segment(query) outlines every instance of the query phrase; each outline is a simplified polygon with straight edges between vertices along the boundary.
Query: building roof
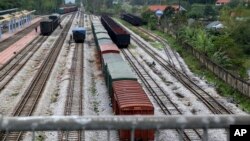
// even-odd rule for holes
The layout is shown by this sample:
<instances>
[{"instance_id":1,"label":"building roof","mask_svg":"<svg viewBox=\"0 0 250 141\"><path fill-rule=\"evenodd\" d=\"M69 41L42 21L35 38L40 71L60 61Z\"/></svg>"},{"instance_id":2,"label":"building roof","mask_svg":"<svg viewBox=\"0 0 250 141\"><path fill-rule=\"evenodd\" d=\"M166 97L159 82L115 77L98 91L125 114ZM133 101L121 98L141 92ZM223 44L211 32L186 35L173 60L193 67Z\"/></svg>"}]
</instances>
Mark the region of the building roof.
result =
<instances>
[{"instance_id":1,"label":"building roof","mask_svg":"<svg viewBox=\"0 0 250 141\"><path fill-rule=\"evenodd\" d=\"M164 11L165 10L171 7L175 9L175 11L179 11L179 5L178 4L174 4L172 5L153 5L149 6L149 10L153 12L157 11L158 10ZM184 9L180 4L180 10L183 11L183 10L186 11L186 9Z\"/></svg>"},{"instance_id":2,"label":"building roof","mask_svg":"<svg viewBox=\"0 0 250 141\"><path fill-rule=\"evenodd\" d=\"M174 11L178 11L179 9L180 6L180 11L186 11L185 7L184 9L181 5L179 6L178 4L174 4L167 7L172 7L176 10Z\"/></svg>"},{"instance_id":3,"label":"building roof","mask_svg":"<svg viewBox=\"0 0 250 141\"><path fill-rule=\"evenodd\" d=\"M158 10L164 11L167 7L167 5L151 5L150 7L149 5L149 10L154 12Z\"/></svg>"},{"instance_id":4,"label":"building roof","mask_svg":"<svg viewBox=\"0 0 250 141\"><path fill-rule=\"evenodd\" d=\"M223 4L221 3L226 4L230 2L230 0L229 0L217 0L216 3L218 3Z\"/></svg>"}]
</instances>

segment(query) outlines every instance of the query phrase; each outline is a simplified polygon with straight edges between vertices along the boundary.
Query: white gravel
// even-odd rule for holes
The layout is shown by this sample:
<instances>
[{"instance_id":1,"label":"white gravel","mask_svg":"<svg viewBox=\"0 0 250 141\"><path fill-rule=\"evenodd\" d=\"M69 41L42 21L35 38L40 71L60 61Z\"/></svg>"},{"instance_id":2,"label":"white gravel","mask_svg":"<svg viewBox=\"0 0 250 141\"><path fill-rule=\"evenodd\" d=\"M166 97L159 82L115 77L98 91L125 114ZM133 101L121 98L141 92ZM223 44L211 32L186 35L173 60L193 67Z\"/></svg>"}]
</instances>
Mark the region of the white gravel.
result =
<instances>
[{"instance_id":1,"label":"white gravel","mask_svg":"<svg viewBox=\"0 0 250 141\"><path fill-rule=\"evenodd\" d=\"M13 107L15 107L15 106L22 96L28 85L29 85L33 78L36 72L40 66L43 62L45 57L48 53L53 44L56 39L56 36L54 35L58 35L60 31L60 30L57 29L38 50L31 58L23 68L17 74L11 82L6 86L4 90L1 91L0 97L2 102L0 104L0 110L3 115L10 115Z\"/></svg>"},{"instance_id":2,"label":"white gravel","mask_svg":"<svg viewBox=\"0 0 250 141\"><path fill-rule=\"evenodd\" d=\"M92 34L87 34L87 35L84 45L84 109L84 115L113 115L112 108L109 106L110 100L100 67L100 62L97 61L95 45ZM63 115L67 91L69 83L69 70L71 66L74 49L74 43L69 48L68 41L70 32L68 34L56 64L54 67L46 87L34 115ZM204 104L199 101L193 94L167 72L156 63L156 67L153 70L147 65L154 60L150 57L142 50L137 47L133 51L147 70L168 94L170 98L174 101L185 115L191 115L193 110L195 110L195 114L200 115L206 115L211 113ZM5 115L9 115L12 109L20 99L23 93L31 81L36 71L44 59L44 58L60 33L61 29L58 28L48 39L38 51L34 55L26 65L0 94L1 103L0 104L0 112ZM190 76L195 80L198 85L202 87L213 96L228 107L235 113L240 114L247 114L243 112L232 103L228 103L226 99L220 96L212 85L207 83L206 81L194 75L185 64L182 58L179 58L184 65ZM85 141L107 141L107 131L85 131ZM179 139L175 130L162 130L160 133L159 139L163 141L171 141ZM225 130L209 130L209 140L214 141L221 141L226 140ZM37 132L36 136L41 135L46 141L57 140L57 132ZM163 115L162 112L153 98L153 97L148 94L155 108L155 115ZM118 136L117 131L111 131L111 140L118 140ZM31 133L28 133L23 140L31 140ZM166 59L167 58L164 52L154 49ZM62 23L63 27L69 18L69 15ZM90 25L89 23L87 27L87 32L91 32ZM75 19L71 28L75 26L76 22L80 19ZM162 78L166 80L169 83L163 83Z\"/></svg>"},{"instance_id":3,"label":"white gravel","mask_svg":"<svg viewBox=\"0 0 250 141\"><path fill-rule=\"evenodd\" d=\"M133 52L138 56L136 57L143 60L139 60L140 63L144 65L151 76L156 79L164 90L168 93L170 98L176 103L183 113L183 114L187 115L192 114L193 109L194 110L196 115L204 115L211 114L211 113L205 105L198 100L196 96L195 96L186 88L171 75L167 72L155 61L141 49L138 47L136 47ZM236 114L246 114L234 104L230 103L227 102L226 98L223 97L218 94L213 86L214 85L209 84L204 80L196 76L189 69L181 57L178 55L180 57L179 59L184 66L189 76L191 76L193 80L195 80L197 84L223 104ZM219 141L226 140L227 137L224 130L209 130L209 140L214 141ZM148 45L165 59L168 60L168 59L165 54L164 51L160 51L151 46L148 42L144 41L144 40L129 29L124 26L123 25L124 28L134 35L142 39L144 43ZM173 132L169 138L169 133L162 131L161 130L160 137L163 140L177 140L175 132L174 134ZM155 115L162 114L159 110L160 109L154 100L151 96L149 96L156 109ZM150 64L154 61L156 65L153 70L148 67L148 64ZM166 85L159 77L160 76L168 82ZM177 96L177 93L182 96L180 97ZM136 46L134 42L130 42ZM173 63L178 64L178 61ZM173 61L177 61L176 59Z\"/></svg>"},{"instance_id":4,"label":"white gravel","mask_svg":"<svg viewBox=\"0 0 250 141\"><path fill-rule=\"evenodd\" d=\"M73 54L75 47L72 43L70 47L68 43L68 41L71 33L72 32L69 32L64 42L63 46L61 50L48 80L45 88L36 110L33 115L49 116L54 115L63 115L64 113L64 108L69 82L69 72L72 62ZM45 140L49 141L53 140L57 140L58 136L57 135L58 132L37 132L36 134L36 138L40 138L37 136L41 136ZM53 37L53 41L56 41L62 31L59 26L48 39L50 42L50 38ZM70 15L68 15L61 24L64 28L65 27L70 18ZM25 140L30 140L31 138L31 133L27 133L24 139ZM73 30L71 29L76 26L76 23L77 19L75 18L69 31ZM53 43L48 46L53 47ZM47 42L44 43L47 44Z\"/></svg>"},{"instance_id":5,"label":"white gravel","mask_svg":"<svg viewBox=\"0 0 250 141\"><path fill-rule=\"evenodd\" d=\"M89 45L85 44L84 57L85 55L84 66L84 96L85 94L84 100L85 98L84 113L86 115L113 115L112 109L109 104L110 104L110 100L104 80L100 65L100 63L97 58L97 52L95 44L93 38L92 34L87 35L87 42L91 42L90 43ZM106 141L108 137L107 135L107 131L86 131L85 134L85 140L88 141ZM113 141L118 140L117 131L111 131L110 134L110 139ZM86 28L89 28L89 32L91 32L90 29L90 25Z\"/></svg>"}]
</instances>

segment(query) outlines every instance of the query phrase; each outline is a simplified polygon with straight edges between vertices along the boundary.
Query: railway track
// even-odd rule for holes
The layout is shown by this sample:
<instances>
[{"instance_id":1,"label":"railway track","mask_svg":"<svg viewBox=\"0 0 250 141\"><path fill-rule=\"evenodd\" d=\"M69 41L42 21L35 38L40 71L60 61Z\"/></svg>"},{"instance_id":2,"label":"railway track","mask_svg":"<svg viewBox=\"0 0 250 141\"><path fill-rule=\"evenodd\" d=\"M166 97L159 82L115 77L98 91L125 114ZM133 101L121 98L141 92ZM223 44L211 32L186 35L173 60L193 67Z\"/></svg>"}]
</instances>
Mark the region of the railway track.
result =
<instances>
[{"instance_id":1,"label":"railway track","mask_svg":"<svg viewBox=\"0 0 250 141\"><path fill-rule=\"evenodd\" d=\"M33 41L26 47L17 55L12 59L1 67L0 70L0 91L8 84L21 69L28 61L33 55L41 46L48 37L40 36L38 38Z\"/></svg>"},{"instance_id":2,"label":"railway track","mask_svg":"<svg viewBox=\"0 0 250 141\"><path fill-rule=\"evenodd\" d=\"M164 91L151 75L147 72L145 68L140 62L131 52L129 49L121 49L122 53L125 57L126 59L135 71L137 75L147 90L155 100L161 109L164 114L169 115L179 115L183 114L175 103L169 98L168 93ZM187 129L183 131L183 138L185 141L200 140L201 140L202 132L201 130ZM177 130L177 132L181 135L182 135L182 131L181 130Z\"/></svg>"},{"instance_id":3,"label":"railway track","mask_svg":"<svg viewBox=\"0 0 250 141\"><path fill-rule=\"evenodd\" d=\"M157 53L141 41L136 37L132 35L133 36L131 36L135 43L139 45L145 52L155 60L159 65L173 76L196 96L202 101L213 114L234 114L224 106L218 102L218 101L196 84L194 83L192 79L191 79L186 75L182 72L171 66L171 65L168 61L163 58Z\"/></svg>"},{"instance_id":4,"label":"railway track","mask_svg":"<svg viewBox=\"0 0 250 141\"><path fill-rule=\"evenodd\" d=\"M36 74L30 85L25 92L23 96L15 108L12 114L12 116L31 116L36 106L39 102L39 99L41 96L47 80L52 69L63 44L67 34L63 34L63 33L68 32L69 29L75 16L75 14L71 17L70 22L68 22L56 42L52 49L50 50L49 54L46 59L42 64L40 68ZM22 140L22 137L23 133L21 132L12 132L10 133L2 135L4 136L0 139L3 141L15 141Z\"/></svg>"},{"instance_id":5,"label":"railway track","mask_svg":"<svg viewBox=\"0 0 250 141\"><path fill-rule=\"evenodd\" d=\"M64 115L68 116L71 115L79 115L79 116L83 115L83 86L82 88L83 80L83 66L84 66L83 62L84 54L84 50L83 43L76 43L73 57L72 61L73 60L70 72L70 85L67 93L68 95L67 96L66 103L64 109ZM82 130L80 131L68 131L60 132L58 138L59 141L80 141L84 140L84 131ZM81 14L81 17L80 26L82 26L84 25L83 18L83 14Z\"/></svg>"},{"instance_id":6,"label":"railway track","mask_svg":"<svg viewBox=\"0 0 250 141\"><path fill-rule=\"evenodd\" d=\"M0 91L8 84L21 69L28 61L34 54L42 45L46 40L47 40L48 36L39 36L36 38L31 42L24 48L14 57L6 63L0 67ZM62 20L66 17L65 14L62 18Z\"/></svg>"},{"instance_id":7,"label":"railway track","mask_svg":"<svg viewBox=\"0 0 250 141\"><path fill-rule=\"evenodd\" d=\"M187 75L186 70L184 66L180 60L178 56L177 52L170 48L167 41L164 39L144 29L140 27L136 28L140 30L144 33L148 35L156 40L161 43L164 47L164 51L168 58L168 60L167 60L171 66L172 65L175 68L180 70L181 71L186 75Z\"/></svg>"},{"instance_id":8,"label":"railway track","mask_svg":"<svg viewBox=\"0 0 250 141\"><path fill-rule=\"evenodd\" d=\"M70 85L67 94L66 104L64 110L64 115L83 115L83 91L82 87L83 81L83 45L82 43L78 43L77 45L76 43L74 54L73 61L70 73L71 78L70 81ZM66 131L59 135L59 140L64 141L80 141L84 138L84 134L83 131L70 131L66 132Z\"/></svg>"},{"instance_id":9,"label":"railway track","mask_svg":"<svg viewBox=\"0 0 250 141\"><path fill-rule=\"evenodd\" d=\"M35 29L35 27L39 26L40 22L41 21L37 21L37 22L30 26L17 33L5 40L1 42L0 52L1 52L17 41L29 33L33 30Z\"/></svg>"}]
</instances>

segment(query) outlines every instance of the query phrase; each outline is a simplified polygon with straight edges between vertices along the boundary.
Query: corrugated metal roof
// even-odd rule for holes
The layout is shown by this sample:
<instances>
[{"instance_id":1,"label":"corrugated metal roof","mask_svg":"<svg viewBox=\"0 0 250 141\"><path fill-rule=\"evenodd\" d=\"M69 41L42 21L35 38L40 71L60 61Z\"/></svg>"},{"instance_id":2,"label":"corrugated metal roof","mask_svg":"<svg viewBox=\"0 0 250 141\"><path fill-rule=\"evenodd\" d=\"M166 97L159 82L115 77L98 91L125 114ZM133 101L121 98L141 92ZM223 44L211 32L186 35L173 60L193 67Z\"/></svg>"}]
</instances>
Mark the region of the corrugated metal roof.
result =
<instances>
[{"instance_id":1,"label":"corrugated metal roof","mask_svg":"<svg viewBox=\"0 0 250 141\"><path fill-rule=\"evenodd\" d=\"M137 80L136 76L134 74L131 70L130 66L125 62L114 62L112 63L108 63L107 65L109 74L112 80L112 81L123 80Z\"/></svg>"},{"instance_id":2,"label":"corrugated metal roof","mask_svg":"<svg viewBox=\"0 0 250 141\"><path fill-rule=\"evenodd\" d=\"M103 44L99 45L100 50L102 54L107 53L119 53L120 52L119 48L115 45L117 44L112 43L110 44Z\"/></svg>"},{"instance_id":3,"label":"corrugated metal roof","mask_svg":"<svg viewBox=\"0 0 250 141\"><path fill-rule=\"evenodd\" d=\"M154 12L158 10L164 11L167 7L166 5L151 5L150 7L149 5L149 10Z\"/></svg>"},{"instance_id":4,"label":"corrugated metal roof","mask_svg":"<svg viewBox=\"0 0 250 141\"><path fill-rule=\"evenodd\" d=\"M23 10L24 11L16 12L9 14L1 15L0 18L0 23L7 21L9 21L15 18L20 18L20 17L28 15L34 12L35 12L35 10L31 11Z\"/></svg>"},{"instance_id":5,"label":"corrugated metal roof","mask_svg":"<svg viewBox=\"0 0 250 141\"><path fill-rule=\"evenodd\" d=\"M117 81L113 82L114 97L122 111L122 108L129 108L134 107L142 109L147 109L154 110L154 108L151 102L145 92L142 88L140 84L136 81L127 80L123 81Z\"/></svg>"},{"instance_id":6,"label":"corrugated metal roof","mask_svg":"<svg viewBox=\"0 0 250 141\"><path fill-rule=\"evenodd\" d=\"M98 39L98 45L110 44L114 42L109 38L101 38L103 39Z\"/></svg>"},{"instance_id":7,"label":"corrugated metal roof","mask_svg":"<svg viewBox=\"0 0 250 141\"><path fill-rule=\"evenodd\" d=\"M120 54L118 53L105 53L107 54L102 54L103 63L105 64L115 62L119 62L124 61Z\"/></svg>"},{"instance_id":8,"label":"corrugated metal roof","mask_svg":"<svg viewBox=\"0 0 250 141\"><path fill-rule=\"evenodd\" d=\"M98 27L94 29L95 31L95 33L107 33L106 29L101 27Z\"/></svg>"},{"instance_id":9,"label":"corrugated metal roof","mask_svg":"<svg viewBox=\"0 0 250 141\"><path fill-rule=\"evenodd\" d=\"M223 4L221 3L226 4L230 2L230 0L229 0L217 0L216 3L220 3Z\"/></svg>"},{"instance_id":10,"label":"corrugated metal roof","mask_svg":"<svg viewBox=\"0 0 250 141\"><path fill-rule=\"evenodd\" d=\"M96 33L97 40L105 38L108 39L111 37L106 33Z\"/></svg>"}]
</instances>

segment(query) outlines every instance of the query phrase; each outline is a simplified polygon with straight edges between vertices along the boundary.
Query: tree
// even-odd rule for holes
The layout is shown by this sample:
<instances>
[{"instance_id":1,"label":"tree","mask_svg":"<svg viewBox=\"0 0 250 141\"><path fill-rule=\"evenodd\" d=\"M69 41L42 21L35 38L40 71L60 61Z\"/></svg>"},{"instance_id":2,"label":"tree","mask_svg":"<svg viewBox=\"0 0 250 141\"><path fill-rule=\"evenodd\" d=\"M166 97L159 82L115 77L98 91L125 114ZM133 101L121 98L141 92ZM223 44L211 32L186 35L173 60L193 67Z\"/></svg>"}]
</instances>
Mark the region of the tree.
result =
<instances>
[{"instance_id":1,"label":"tree","mask_svg":"<svg viewBox=\"0 0 250 141\"><path fill-rule=\"evenodd\" d=\"M206 5L204 11L204 16L209 19L214 19L216 17L217 13L217 11L210 5Z\"/></svg>"},{"instance_id":2,"label":"tree","mask_svg":"<svg viewBox=\"0 0 250 141\"><path fill-rule=\"evenodd\" d=\"M196 29L195 33L196 33L194 42L195 44L195 46L196 48L204 53L209 56L210 55L212 54L214 49L212 48L215 46L213 46L211 38L210 38L204 30L200 29Z\"/></svg>"},{"instance_id":3,"label":"tree","mask_svg":"<svg viewBox=\"0 0 250 141\"><path fill-rule=\"evenodd\" d=\"M205 7L204 5L197 4L193 4L190 11L187 13L187 16L190 18L198 19L203 17L204 13Z\"/></svg>"},{"instance_id":4,"label":"tree","mask_svg":"<svg viewBox=\"0 0 250 141\"><path fill-rule=\"evenodd\" d=\"M250 20L246 20L248 21L239 22L232 31L231 33L231 37L239 44L246 54L250 55L250 28L249 23L250 25Z\"/></svg>"}]
</instances>

